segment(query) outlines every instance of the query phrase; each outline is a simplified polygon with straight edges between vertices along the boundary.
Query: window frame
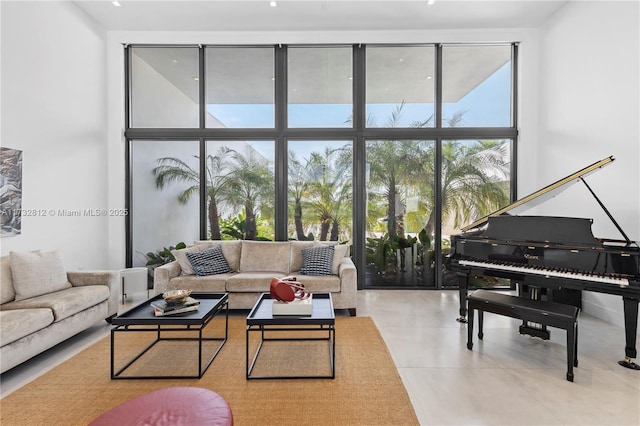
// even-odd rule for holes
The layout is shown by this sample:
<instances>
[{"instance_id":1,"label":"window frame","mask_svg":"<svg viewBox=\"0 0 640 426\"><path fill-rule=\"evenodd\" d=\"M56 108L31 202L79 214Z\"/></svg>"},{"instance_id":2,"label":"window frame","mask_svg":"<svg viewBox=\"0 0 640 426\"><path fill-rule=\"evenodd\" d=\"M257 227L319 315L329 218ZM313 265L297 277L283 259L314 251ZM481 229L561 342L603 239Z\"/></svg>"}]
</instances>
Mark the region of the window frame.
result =
<instances>
[{"instance_id":1,"label":"window frame","mask_svg":"<svg viewBox=\"0 0 640 426\"><path fill-rule=\"evenodd\" d=\"M365 233L364 224L356 219L366 214L365 164L366 160L366 141L378 139L418 139L435 141L436 156L435 171L440 177L442 169L442 141L456 139L510 139L511 170L510 193L511 200L517 199L517 195L518 85L518 43L514 42L494 43L511 46L511 127L442 127L442 51L444 43L416 43L394 44L398 46L435 46L435 126L426 128L396 128L366 127L366 44L351 44L352 51L353 83L353 122L351 127L329 128L289 128L287 120L287 48L309 47L345 46L345 44L291 45L269 45L274 49L275 103L275 126L271 128L206 128L206 85L205 52L207 47L241 48L250 47L265 47L265 45L124 45L125 80L124 84L125 98L125 208L131 208L133 195L131 184L132 144L136 140L199 140L199 158L204 159L206 155L206 141L211 140L275 140L275 241L287 241L288 219L287 140L353 140L353 237L351 254L358 271L358 288L363 290L365 281ZM199 128L131 128L131 48L150 47L199 47ZM131 214L125 222L126 242L126 266L131 267L133 263L132 231L133 225ZM200 238L206 238L207 227L206 202L206 187L200 187ZM441 186L437 184L435 190L437 209L434 241L441 241ZM440 244L435 244L436 271L441 271L442 264ZM442 280L441 274L436 274L436 288L441 288ZM204 176L205 164L203 159L199 165ZM485 45L488 43L460 43L466 45ZM391 44L372 44L371 46L395 46Z\"/></svg>"}]
</instances>

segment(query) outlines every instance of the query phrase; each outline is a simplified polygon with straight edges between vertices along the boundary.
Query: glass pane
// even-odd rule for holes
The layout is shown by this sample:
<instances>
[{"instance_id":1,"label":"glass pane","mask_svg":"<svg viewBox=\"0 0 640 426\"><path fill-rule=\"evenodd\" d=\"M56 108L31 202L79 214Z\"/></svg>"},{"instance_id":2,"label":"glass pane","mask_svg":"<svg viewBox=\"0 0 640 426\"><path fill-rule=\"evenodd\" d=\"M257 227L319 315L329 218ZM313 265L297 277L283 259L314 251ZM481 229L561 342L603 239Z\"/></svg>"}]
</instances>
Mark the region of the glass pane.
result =
<instances>
[{"instance_id":1,"label":"glass pane","mask_svg":"<svg viewBox=\"0 0 640 426\"><path fill-rule=\"evenodd\" d=\"M299 47L288 49L288 127L352 127L352 47Z\"/></svg>"},{"instance_id":2,"label":"glass pane","mask_svg":"<svg viewBox=\"0 0 640 426\"><path fill-rule=\"evenodd\" d=\"M137 47L131 49L131 127L142 128L199 128L199 56L197 48L174 47Z\"/></svg>"},{"instance_id":3,"label":"glass pane","mask_svg":"<svg viewBox=\"0 0 640 426\"><path fill-rule=\"evenodd\" d=\"M274 174L274 159L275 145L273 141L208 141L206 165L207 173L207 185L208 238L216 240L225 239L274 240L274 203L275 197Z\"/></svg>"},{"instance_id":4,"label":"glass pane","mask_svg":"<svg viewBox=\"0 0 640 426\"><path fill-rule=\"evenodd\" d=\"M274 128L274 51L273 47L208 47L206 51L206 103L206 128Z\"/></svg>"},{"instance_id":5,"label":"glass pane","mask_svg":"<svg viewBox=\"0 0 640 426\"><path fill-rule=\"evenodd\" d=\"M131 213L132 219L133 266L143 266L150 259L145 255L150 252L157 253L167 247L175 246L179 241L189 245L199 238L199 188L198 141L159 141L137 140L132 142L132 165L131 169L132 195Z\"/></svg>"},{"instance_id":6,"label":"glass pane","mask_svg":"<svg viewBox=\"0 0 640 426\"><path fill-rule=\"evenodd\" d=\"M443 127L511 127L511 45L502 46L443 46Z\"/></svg>"},{"instance_id":7,"label":"glass pane","mask_svg":"<svg viewBox=\"0 0 640 426\"><path fill-rule=\"evenodd\" d=\"M397 47L368 47L366 51L366 107L367 127L434 127L434 80L435 73L434 46Z\"/></svg>"},{"instance_id":8,"label":"glass pane","mask_svg":"<svg viewBox=\"0 0 640 426\"><path fill-rule=\"evenodd\" d=\"M367 199L366 234L366 287L435 287L435 264L432 243L433 234L434 196L434 141L394 140L367 141L366 148L367 173L366 177Z\"/></svg>"},{"instance_id":9,"label":"glass pane","mask_svg":"<svg viewBox=\"0 0 640 426\"><path fill-rule=\"evenodd\" d=\"M289 141L288 176L289 207L288 222L288 235L291 240L312 240L349 242L352 237L352 172L353 154L351 141Z\"/></svg>"},{"instance_id":10,"label":"glass pane","mask_svg":"<svg viewBox=\"0 0 640 426\"><path fill-rule=\"evenodd\" d=\"M510 203L510 140L467 140L455 141L443 141L442 157L442 239L441 244L443 256L450 252L450 235L461 233L461 227ZM492 277L475 277L472 284L482 286L500 286L509 284ZM449 270L443 274L443 287L458 287L457 278Z\"/></svg>"}]
</instances>

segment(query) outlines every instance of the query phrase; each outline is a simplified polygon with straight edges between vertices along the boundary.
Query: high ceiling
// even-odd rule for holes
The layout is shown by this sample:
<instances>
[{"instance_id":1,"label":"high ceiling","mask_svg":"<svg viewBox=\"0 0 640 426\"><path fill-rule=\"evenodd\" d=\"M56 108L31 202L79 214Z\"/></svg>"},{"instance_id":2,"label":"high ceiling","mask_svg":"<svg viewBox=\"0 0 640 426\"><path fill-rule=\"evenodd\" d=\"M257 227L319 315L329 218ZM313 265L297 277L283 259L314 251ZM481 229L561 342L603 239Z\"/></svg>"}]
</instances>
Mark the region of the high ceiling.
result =
<instances>
[{"instance_id":1,"label":"high ceiling","mask_svg":"<svg viewBox=\"0 0 640 426\"><path fill-rule=\"evenodd\" d=\"M271 7L269 0L234 0L168 1L136 0L119 0L120 6L114 6L110 0L90 0L74 2L106 30L153 31L313 31L424 30L504 28L536 28L570 0L501 0L495 1L473 0L436 0L432 5L426 0L400 1L377 1L359 0L351 1L329 0L324 1L306 0L277 0L277 7Z\"/></svg>"}]
</instances>

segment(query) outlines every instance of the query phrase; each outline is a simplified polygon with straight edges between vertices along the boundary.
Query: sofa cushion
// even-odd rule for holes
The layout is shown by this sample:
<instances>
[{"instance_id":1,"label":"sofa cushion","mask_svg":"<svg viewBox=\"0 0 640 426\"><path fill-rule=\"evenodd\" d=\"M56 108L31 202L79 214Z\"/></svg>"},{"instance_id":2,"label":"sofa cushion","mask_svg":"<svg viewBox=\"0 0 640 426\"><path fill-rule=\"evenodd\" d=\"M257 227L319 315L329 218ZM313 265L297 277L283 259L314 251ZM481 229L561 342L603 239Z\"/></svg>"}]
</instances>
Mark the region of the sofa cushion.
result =
<instances>
[{"instance_id":1,"label":"sofa cushion","mask_svg":"<svg viewBox=\"0 0 640 426\"><path fill-rule=\"evenodd\" d=\"M284 242L248 241L242 240L242 252L240 260L240 267L239 272L270 272L287 274L290 270L289 266L290 250L290 242Z\"/></svg>"},{"instance_id":2,"label":"sofa cushion","mask_svg":"<svg viewBox=\"0 0 640 426\"><path fill-rule=\"evenodd\" d=\"M10 251L10 257L11 269L14 288L16 293L15 300L21 300L69 288L71 287L64 268L61 255L58 251L40 252L16 252Z\"/></svg>"},{"instance_id":3,"label":"sofa cushion","mask_svg":"<svg viewBox=\"0 0 640 426\"><path fill-rule=\"evenodd\" d=\"M42 308L48 308L53 311L54 321L55 323L100 303L108 300L110 293L108 287L103 285L91 285L89 286L74 287L34 297L28 299L18 300L2 305L3 310L27 309Z\"/></svg>"},{"instance_id":4,"label":"sofa cushion","mask_svg":"<svg viewBox=\"0 0 640 426\"><path fill-rule=\"evenodd\" d=\"M317 246L303 249L302 252L303 264L300 273L306 275L319 276L332 274L332 270L334 253L334 246L326 246Z\"/></svg>"},{"instance_id":5,"label":"sofa cushion","mask_svg":"<svg viewBox=\"0 0 640 426\"><path fill-rule=\"evenodd\" d=\"M226 292L226 280L234 274L230 274L226 274L202 276L193 275L189 276L179 276L171 279L168 286L172 289L189 289L195 292Z\"/></svg>"},{"instance_id":6,"label":"sofa cushion","mask_svg":"<svg viewBox=\"0 0 640 426\"><path fill-rule=\"evenodd\" d=\"M10 261L10 255L0 257L0 305L14 300L15 296L15 292L13 284Z\"/></svg>"},{"instance_id":7,"label":"sofa cushion","mask_svg":"<svg viewBox=\"0 0 640 426\"><path fill-rule=\"evenodd\" d=\"M195 271L196 275L201 276L223 274L228 273L232 271L224 256L220 245L215 246L199 252L187 252L186 256Z\"/></svg>"},{"instance_id":8,"label":"sofa cushion","mask_svg":"<svg viewBox=\"0 0 640 426\"><path fill-rule=\"evenodd\" d=\"M297 280L305 286L306 291L311 292L331 292L333 293L341 291L341 280L337 275L317 276L312 276L301 274L295 274Z\"/></svg>"},{"instance_id":9,"label":"sofa cushion","mask_svg":"<svg viewBox=\"0 0 640 426\"><path fill-rule=\"evenodd\" d=\"M312 247L318 243L314 241L291 241L290 256L290 271L299 271L302 266L302 251L303 249Z\"/></svg>"},{"instance_id":10,"label":"sofa cushion","mask_svg":"<svg viewBox=\"0 0 640 426\"><path fill-rule=\"evenodd\" d=\"M226 285L226 292L269 292L271 280L276 276L281 276L282 274L275 275L270 272L257 272L243 273L241 272L228 278Z\"/></svg>"},{"instance_id":11,"label":"sofa cushion","mask_svg":"<svg viewBox=\"0 0 640 426\"><path fill-rule=\"evenodd\" d=\"M2 333L0 333L0 346L4 346L20 339L30 334L45 328L55 320L51 309L43 308L38 309L27 309L5 310L0 311L0 323L2 326Z\"/></svg>"}]
</instances>

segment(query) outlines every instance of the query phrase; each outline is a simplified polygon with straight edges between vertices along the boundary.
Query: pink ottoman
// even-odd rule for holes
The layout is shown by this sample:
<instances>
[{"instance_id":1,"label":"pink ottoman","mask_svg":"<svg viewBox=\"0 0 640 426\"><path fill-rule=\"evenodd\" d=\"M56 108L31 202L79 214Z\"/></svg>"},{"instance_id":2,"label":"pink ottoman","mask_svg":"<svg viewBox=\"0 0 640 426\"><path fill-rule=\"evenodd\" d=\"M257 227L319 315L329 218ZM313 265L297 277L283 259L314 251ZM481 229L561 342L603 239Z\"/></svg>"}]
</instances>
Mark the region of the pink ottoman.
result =
<instances>
[{"instance_id":1,"label":"pink ottoman","mask_svg":"<svg viewBox=\"0 0 640 426\"><path fill-rule=\"evenodd\" d=\"M107 426L144 425L167 426L184 426L188 425L199 426L205 425L210 426L216 426L220 425L229 426L233 425L233 418L231 410L227 402L218 394L208 389L193 387L171 387L151 392L140 396L119 405L92 421L89 426L96 426L100 425Z\"/></svg>"}]
</instances>

